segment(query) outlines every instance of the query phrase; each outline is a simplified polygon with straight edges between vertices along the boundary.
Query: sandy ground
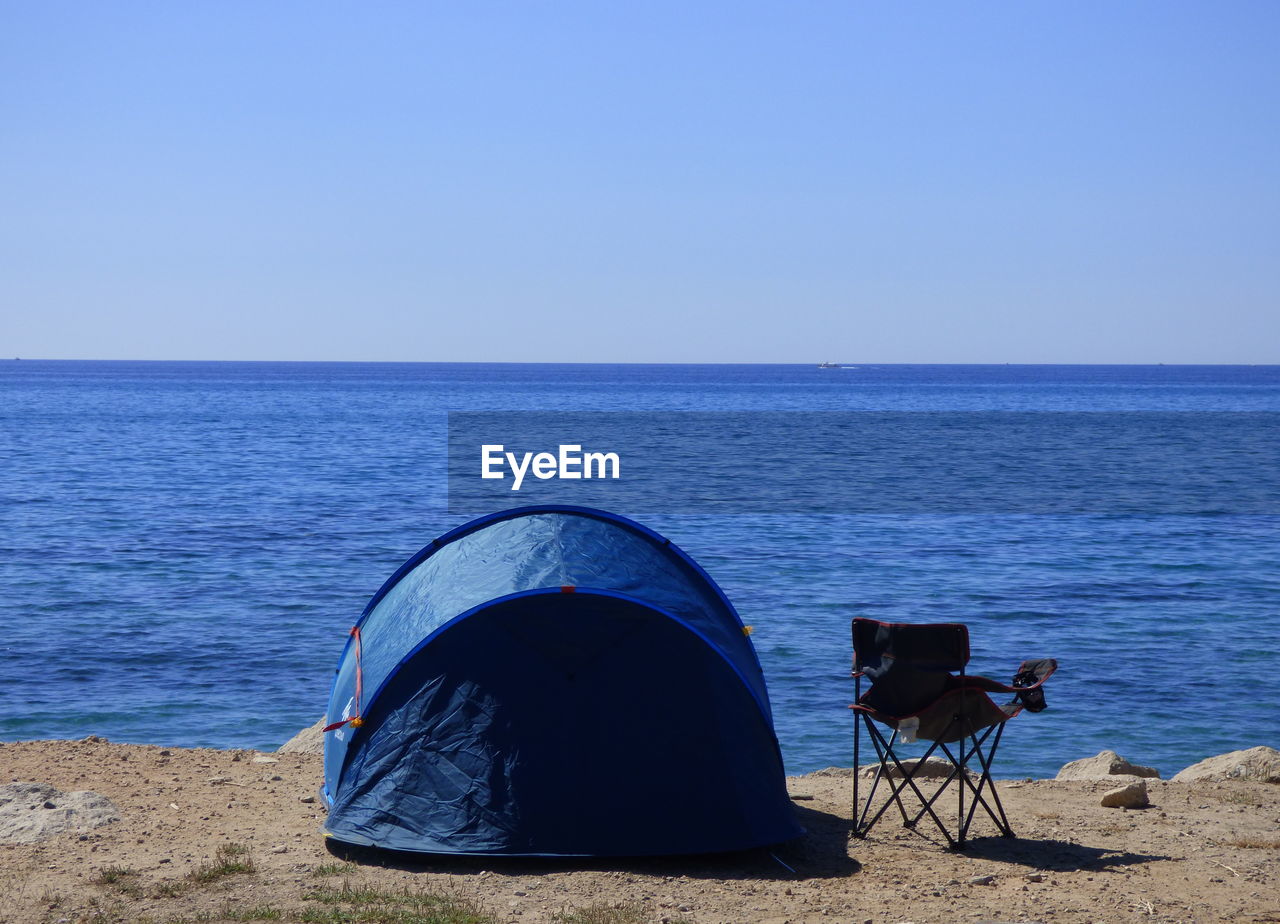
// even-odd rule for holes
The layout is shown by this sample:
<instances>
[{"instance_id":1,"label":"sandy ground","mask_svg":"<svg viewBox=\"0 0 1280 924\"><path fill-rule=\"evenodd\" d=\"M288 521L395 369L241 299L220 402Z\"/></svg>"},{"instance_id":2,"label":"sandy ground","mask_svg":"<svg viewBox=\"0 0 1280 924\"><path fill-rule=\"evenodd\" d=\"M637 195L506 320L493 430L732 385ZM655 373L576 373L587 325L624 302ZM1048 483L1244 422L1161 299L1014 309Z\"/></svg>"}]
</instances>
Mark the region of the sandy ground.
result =
<instances>
[{"instance_id":1,"label":"sandy ground","mask_svg":"<svg viewBox=\"0 0 1280 924\"><path fill-rule=\"evenodd\" d=\"M1209 921L1280 922L1280 785L1150 782L1150 809L1102 809L1098 799L1111 783L1002 782L1001 790L1017 839L993 837L994 828L976 826L969 850L949 852L938 839L883 822L866 840L849 840L849 774L829 771L788 780L807 837L774 850L713 857L600 862L548 861L345 859L330 853L319 830L324 809L314 797L322 774L319 756L136 746L88 740L0 743L0 781L45 781L64 791L93 790L114 800L122 818L85 834L64 834L39 844L0 844L0 920L18 922L242 920L279 914L297 920L310 908L343 908L332 901L342 888L442 893L472 900L499 921L549 923L576 909L621 905L637 922L750 922ZM229 862L251 861L252 870L192 877L217 866L220 847L248 848Z\"/></svg>"}]
</instances>

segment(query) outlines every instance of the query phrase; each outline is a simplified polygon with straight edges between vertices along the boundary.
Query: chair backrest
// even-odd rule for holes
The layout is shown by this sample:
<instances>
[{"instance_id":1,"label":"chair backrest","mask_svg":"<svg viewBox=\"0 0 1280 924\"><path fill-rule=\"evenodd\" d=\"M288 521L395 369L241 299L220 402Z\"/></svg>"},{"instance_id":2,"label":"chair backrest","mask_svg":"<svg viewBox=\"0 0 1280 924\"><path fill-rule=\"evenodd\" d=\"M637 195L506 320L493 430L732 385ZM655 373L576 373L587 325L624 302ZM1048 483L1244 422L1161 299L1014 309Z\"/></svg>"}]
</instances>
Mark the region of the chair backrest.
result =
<instances>
[{"instance_id":1,"label":"chair backrest","mask_svg":"<svg viewBox=\"0 0 1280 924\"><path fill-rule=\"evenodd\" d=\"M885 668L885 658L920 671L961 671L969 661L970 653L967 626L959 623L914 624L902 623L887 623L860 617L853 620L852 629L855 671L864 671L873 678Z\"/></svg>"},{"instance_id":2,"label":"chair backrest","mask_svg":"<svg viewBox=\"0 0 1280 924\"><path fill-rule=\"evenodd\" d=\"M854 671L864 673L872 682L872 687L858 699L860 704L871 707L883 715L901 717L913 715L937 701L946 691L958 685L960 681L950 672L963 670L970 657L967 626L957 623L917 624L889 623L857 617L853 622Z\"/></svg>"}]
</instances>

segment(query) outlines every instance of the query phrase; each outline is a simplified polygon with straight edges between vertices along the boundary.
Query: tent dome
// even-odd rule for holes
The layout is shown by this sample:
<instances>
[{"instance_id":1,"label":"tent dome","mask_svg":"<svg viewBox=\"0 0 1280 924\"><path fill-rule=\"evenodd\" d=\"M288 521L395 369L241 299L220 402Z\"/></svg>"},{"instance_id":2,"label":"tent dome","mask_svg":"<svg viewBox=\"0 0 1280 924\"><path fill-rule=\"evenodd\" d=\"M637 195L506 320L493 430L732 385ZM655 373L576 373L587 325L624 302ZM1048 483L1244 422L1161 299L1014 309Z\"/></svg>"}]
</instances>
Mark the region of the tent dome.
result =
<instances>
[{"instance_id":1,"label":"tent dome","mask_svg":"<svg viewBox=\"0 0 1280 924\"><path fill-rule=\"evenodd\" d=\"M341 842L428 853L531 855L660 855L738 850L775 843L801 834L789 800L761 668L735 609L707 574L668 540L628 519L587 507L524 507L479 518L443 535L406 562L370 600L342 654L330 699L325 749L326 832Z\"/></svg>"}]
</instances>

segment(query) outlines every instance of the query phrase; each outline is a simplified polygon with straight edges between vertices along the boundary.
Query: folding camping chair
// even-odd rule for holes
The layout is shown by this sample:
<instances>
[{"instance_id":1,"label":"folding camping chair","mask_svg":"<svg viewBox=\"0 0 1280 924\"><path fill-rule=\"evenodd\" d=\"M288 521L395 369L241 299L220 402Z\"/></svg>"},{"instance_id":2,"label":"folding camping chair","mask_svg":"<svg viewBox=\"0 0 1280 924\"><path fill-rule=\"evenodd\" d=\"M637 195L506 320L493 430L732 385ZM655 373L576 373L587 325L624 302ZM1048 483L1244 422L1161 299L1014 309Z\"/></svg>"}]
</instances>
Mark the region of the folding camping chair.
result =
<instances>
[{"instance_id":1,"label":"folding camping chair","mask_svg":"<svg viewBox=\"0 0 1280 924\"><path fill-rule=\"evenodd\" d=\"M1013 836L990 771L1006 722L1025 709L1035 713L1045 708L1042 684L1058 668L1055 659L1024 660L1010 685L964 673L970 656L967 626L958 623L897 624L856 617L852 625L856 689L854 763L853 787L854 837L864 837L892 805L897 807L905 827L912 828L927 814L953 849L963 848L977 808L980 804L1004 837ZM879 759L865 802L859 803L859 746L864 727ZM927 797L918 782L931 768L926 761L938 751L950 765L940 786ZM956 787L958 806L954 835L934 808L947 788ZM931 742L919 760L901 759L894 747L916 739ZM876 791L883 782L889 789L887 800L872 814ZM903 794L915 796L921 808L910 815ZM997 706L992 694L1013 693L1013 700ZM877 723L893 730L887 740ZM869 690L862 692L863 677L872 681ZM968 768L972 763L978 771L976 783Z\"/></svg>"}]
</instances>

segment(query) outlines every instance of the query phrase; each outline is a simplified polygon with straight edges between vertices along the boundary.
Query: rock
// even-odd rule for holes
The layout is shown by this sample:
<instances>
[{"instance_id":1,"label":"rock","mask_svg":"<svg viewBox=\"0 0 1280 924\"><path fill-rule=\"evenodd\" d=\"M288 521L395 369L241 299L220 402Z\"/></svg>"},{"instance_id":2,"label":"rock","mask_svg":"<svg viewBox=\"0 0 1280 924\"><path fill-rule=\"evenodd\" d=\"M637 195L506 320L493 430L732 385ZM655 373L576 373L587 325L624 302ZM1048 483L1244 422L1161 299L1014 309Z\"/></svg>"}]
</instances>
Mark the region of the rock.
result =
<instances>
[{"instance_id":1,"label":"rock","mask_svg":"<svg viewBox=\"0 0 1280 924\"><path fill-rule=\"evenodd\" d=\"M306 804L310 804L315 803L316 799L313 795L304 795L299 797L299 802Z\"/></svg>"},{"instance_id":2,"label":"rock","mask_svg":"<svg viewBox=\"0 0 1280 924\"><path fill-rule=\"evenodd\" d=\"M1171 779L1176 782L1241 780L1274 783L1280 783L1280 751L1265 745L1252 748L1235 751L1209 758L1184 769Z\"/></svg>"},{"instance_id":3,"label":"rock","mask_svg":"<svg viewBox=\"0 0 1280 924\"><path fill-rule=\"evenodd\" d=\"M969 878L969 883L972 885L981 885L985 886L994 884L996 878L992 875L982 875Z\"/></svg>"},{"instance_id":4,"label":"rock","mask_svg":"<svg viewBox=\"0 0 1280 924\"><path fill-rule=\"evenodd\" d=\"M952 764L944 758L930 757L917 770L918 759L905 760L901 761L902 765L909 770L913 770L913 776L922 779L940 779L949 776L953 768ZM873 778L879 764L867 764L860 768L860 776L864 778ZM886 771L886 778L897 779L902 775L891 762Z\"/></svg>"},{"instance_id":5,"label":"rock","mask_svg":"<svg viewBox=\"0 0 1280 924\"><path fill-rule=\"evenodd\" d=\"M119 813L111 801L98 793L82 791L64 793L47 784L27 782L19 782L0 786L0 843L31 843L41 841L66 832L83 832L120 819Z\"/></svg>"},{"instance_id":6,"label":"rock","mask_svg":"<svg viewBox=\"0 0 1280 924\"><path fill-rule=\"evenodd\" d=\"M1132 764L1112 750L1105 750L1093 757L1069 762L1062 767L1055 778L1058 781L1072 781L1103 780L1116 776L1128 776L1142 778L1159 778L1159 772L1154 768Z\"/></svg>"},{"instance_id":7,"label":"rock","mask_svg":"<svg viewBox=\"0 0 1280 924\"><path fill-rule=\"evenodd\" d=\"M1100 804L1104 807L1135 808L1141 808L1149 805L1148 795L1145 781L1139 780L1121 787L1110 790L1103 795Z\"/></svg>"},{"instance_id":8,"label":"rock","mask_svg":"<svg viewBox=\"0 0 1280 924\"><path fill-rule=\"evenodd\" d=\"M315 724L301 730L277 749L277 753L323 754L324 748L324 740L323 729L327 723L326 718L322 716Z\"/></svg>"}]
</instances>

